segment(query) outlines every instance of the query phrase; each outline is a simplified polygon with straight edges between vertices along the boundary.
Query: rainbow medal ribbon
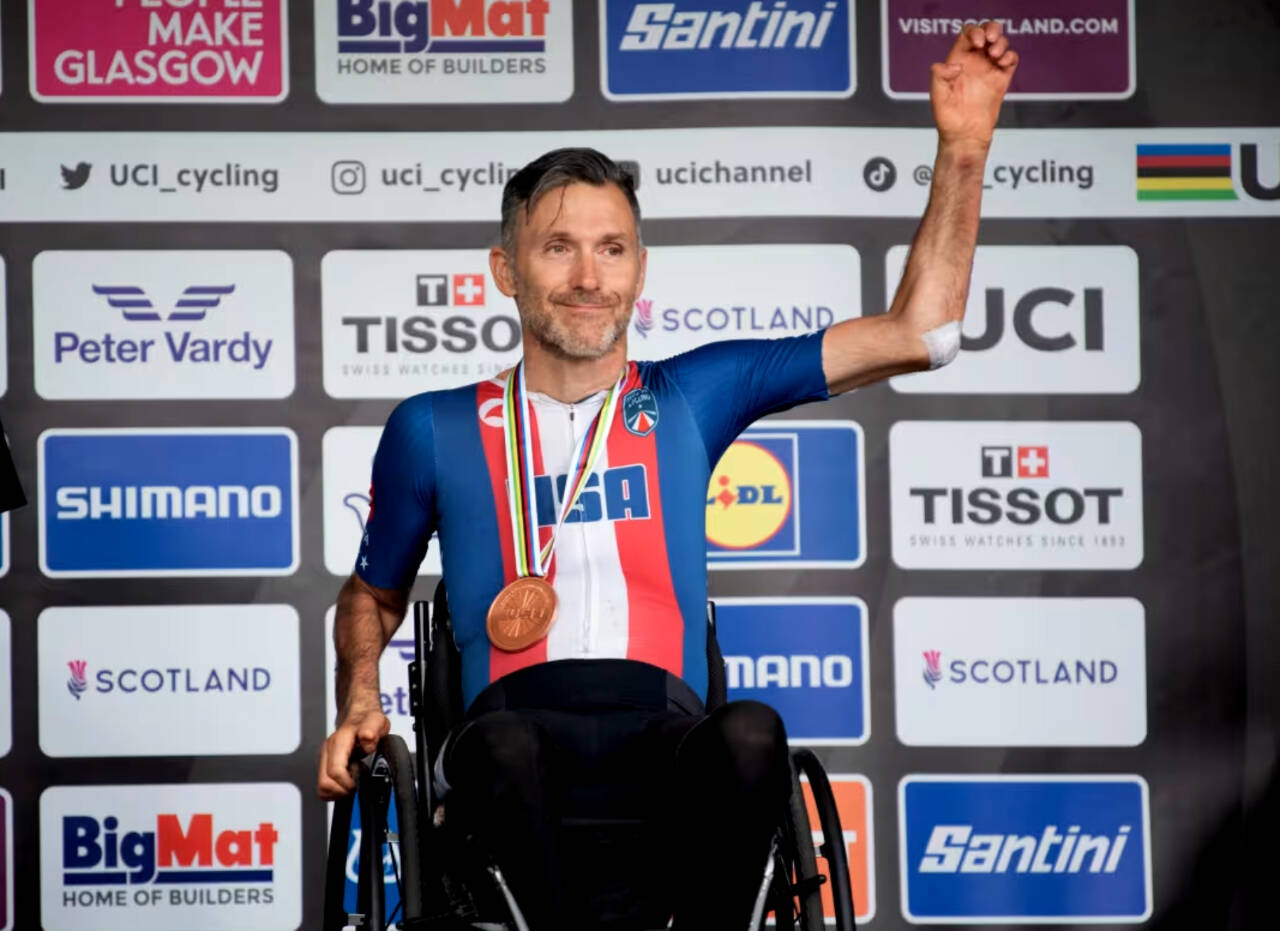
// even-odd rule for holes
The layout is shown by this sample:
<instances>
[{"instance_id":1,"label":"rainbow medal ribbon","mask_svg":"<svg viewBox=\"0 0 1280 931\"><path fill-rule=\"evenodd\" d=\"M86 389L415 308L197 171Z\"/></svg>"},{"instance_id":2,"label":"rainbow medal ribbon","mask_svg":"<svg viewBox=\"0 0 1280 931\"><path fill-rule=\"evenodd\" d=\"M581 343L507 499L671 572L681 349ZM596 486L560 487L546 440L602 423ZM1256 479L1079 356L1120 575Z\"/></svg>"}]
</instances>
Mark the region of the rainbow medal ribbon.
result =
<instances>
[{"instance_id":1,"label":"rainbow medal ribbon","mask_svg":"<svg viewBox=\"0 0 1280 931\"><path fill-rule=\"evenodd\" d=\"M538 546L537 499L533 461L531 418L522 361L508 378L504 389L503 418L508 500L515 555L516 579L501 590L490 606L485 626L490 640L497 648L509 651L522 650L545 637L557 616L557 597L546 576L562 526L575 505L606 442L627 373L626 367L606 396L599 412L578 442L573 453L557 523L545 545Z\"/></svg>"}]
</instances>

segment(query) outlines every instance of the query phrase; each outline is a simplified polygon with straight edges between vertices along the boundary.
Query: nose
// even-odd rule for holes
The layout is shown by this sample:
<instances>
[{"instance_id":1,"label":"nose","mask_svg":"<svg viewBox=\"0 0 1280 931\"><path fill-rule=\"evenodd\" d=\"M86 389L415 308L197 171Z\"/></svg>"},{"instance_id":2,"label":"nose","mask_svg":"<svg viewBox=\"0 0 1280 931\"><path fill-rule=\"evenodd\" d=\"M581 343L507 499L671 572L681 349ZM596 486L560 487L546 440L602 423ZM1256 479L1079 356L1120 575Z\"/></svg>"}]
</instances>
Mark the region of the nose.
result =
<instances>
[{"instance_id":1,"label":"nose","mask_svg":"<svg viewBox=\"0 0 1280 931\"><path fill-rule=\"evenodd\" d=\"M592 250L584 250L579 252L574 267L571 285L577 290L594 291L598 289L599 282L596 258Z\"/></svg>"}]
</instances>

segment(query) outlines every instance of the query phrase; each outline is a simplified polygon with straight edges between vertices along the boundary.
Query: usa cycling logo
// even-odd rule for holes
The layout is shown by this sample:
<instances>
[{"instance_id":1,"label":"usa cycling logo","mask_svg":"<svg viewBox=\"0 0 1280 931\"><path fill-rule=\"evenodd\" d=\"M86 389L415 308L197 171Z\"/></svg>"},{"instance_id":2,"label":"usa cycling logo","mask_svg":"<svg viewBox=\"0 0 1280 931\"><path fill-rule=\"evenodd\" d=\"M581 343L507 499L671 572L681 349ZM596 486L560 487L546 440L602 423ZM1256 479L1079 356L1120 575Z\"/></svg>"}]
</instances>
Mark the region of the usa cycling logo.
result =
<instances>
[{"instance_id":1,"label":"usa cycling logo","mask_svg":"<svg viewBox=\"0 0 1280 931\"><path fill-rule=\"evenodd\" d=\"M905 776L899 786L899 819L903 914L912 923L1041 922L1143 922L1151 915L1152 905L1148 789L1140 776L925 776Z\"/></svg>"},{"instance_id":2,"label":"usa cycling logo","mask_svg":"<svg viewBox=\"0 0 1280 931\"><path fill-rule=\"evenodd\" d=\"M623 398L623 418L626 429L636 436L647 436L657 425L659 414L656 398L648 388L641 387L630 390Z\"/></svg>"},{"instance_id":3,"label":"usa cycling logo","mask_svg":"<svg viewBox=\"0 0 1280 931\"><path fill-rule=\"evenodd\" d=\"M277 575L293 573L297 563L296 438L290 430L274 428L49 430L40 436L38 451L41 498L40 521L40 557L42 570L50 576Z\"/></svg>"},{"instance_id":4,"label":"usa cycling logo","mask_svg":"<svg viewBox=\"0 0 1280 931\"><path fill-rule=\"evenodd\" d=\"M789 598L717 598L717 634L725 662L728 693L730 700L753 699L775 707L784 721L789 739L800 743L830 745L860 745L868 739L870 731L866 604L859 599L847 597L797 597Z\"/></svg>"},{"instance_id":5,"label":"usa cycling logo","mask_svg":"<svg viewBox=\"0 0 1280 931\"><path fill-rule=\"evenodd\" d=\"M605 97L617 100L636 100L735 97L849 97L855 88L853 0L678 0L658 3L629 0L600 0L602 29L602 80Z\"/></svg>"}]
</instances>

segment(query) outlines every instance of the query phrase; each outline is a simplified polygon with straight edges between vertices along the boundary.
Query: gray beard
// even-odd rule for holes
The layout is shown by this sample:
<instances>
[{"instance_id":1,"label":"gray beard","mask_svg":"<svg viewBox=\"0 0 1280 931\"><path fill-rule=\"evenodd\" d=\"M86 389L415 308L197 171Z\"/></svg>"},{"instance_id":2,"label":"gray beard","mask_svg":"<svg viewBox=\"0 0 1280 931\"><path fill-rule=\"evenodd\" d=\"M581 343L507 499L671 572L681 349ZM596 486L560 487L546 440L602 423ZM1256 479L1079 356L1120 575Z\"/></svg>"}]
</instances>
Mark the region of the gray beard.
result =
<instances>
[{"instance_id":1,"label":"gray beard","mask_svg":"<svg viewBox=\"0 0 1280 931\"><path fill-rule=\"evenodd\" d=\"M522 302L517 299L517 306L521 312L522 324L544 345L554 352L568 359L592 360L601 358L609 352L623 335L630 321L630 312L614 322L612 326L605 328L596 340L588 340L564 324L552 314L543 312L541 308L531 309L521 306Z\"/></svg>"}]
</instances>

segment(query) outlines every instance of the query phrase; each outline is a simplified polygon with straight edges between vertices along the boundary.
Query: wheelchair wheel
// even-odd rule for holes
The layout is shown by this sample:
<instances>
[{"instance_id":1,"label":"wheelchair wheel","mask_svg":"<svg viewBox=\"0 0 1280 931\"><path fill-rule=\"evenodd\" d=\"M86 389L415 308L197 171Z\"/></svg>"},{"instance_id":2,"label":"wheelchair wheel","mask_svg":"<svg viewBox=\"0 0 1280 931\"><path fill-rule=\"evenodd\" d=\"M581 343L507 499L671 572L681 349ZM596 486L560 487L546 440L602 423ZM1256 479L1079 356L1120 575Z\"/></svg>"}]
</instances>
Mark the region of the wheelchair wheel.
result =
<instances>
[{"instance_id":1,"label":"wheelchair wheel","mask_svg":"<svg viewBox=\"0 0 1280 931\"><path fill-rule=\"evenodd\" d=\"M823 931L825 924L821 891L823 879L818 873L816 852L814 847L811 828L798 775L792 767L792 790L788 806L787 818L782 826L782 843L779 850L779 894L775 899L774 915L778 931Z\"/></svg>"},{"instance_id":2,"label":"wheelchair wheel","mask_svg":"<svg viewBox=\"0 0 1280 931\"><path fill-rule=\"evenodd\" d=\"M827 864L835 914L836 931L852 931L856 926L848 859L839 814L826 772L816 755L809 748L794 748L791 754L796 768L807 777L819 817L819 826L823 834L823 843L818 851Z\"/></svg>"}]
</instances>

